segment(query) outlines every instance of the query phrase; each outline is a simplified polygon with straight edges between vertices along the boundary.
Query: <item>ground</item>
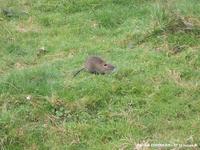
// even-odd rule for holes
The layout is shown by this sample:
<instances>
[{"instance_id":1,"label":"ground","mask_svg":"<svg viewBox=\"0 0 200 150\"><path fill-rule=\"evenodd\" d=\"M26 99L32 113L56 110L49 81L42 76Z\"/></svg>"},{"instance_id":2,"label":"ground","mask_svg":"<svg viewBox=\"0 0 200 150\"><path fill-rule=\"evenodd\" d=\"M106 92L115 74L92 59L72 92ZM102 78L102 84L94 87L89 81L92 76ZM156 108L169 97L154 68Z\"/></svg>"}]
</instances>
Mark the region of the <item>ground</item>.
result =
<instances>
[{"instance_id":1,"label":"ground","mask_svg":"<svg viewBox=\"0 0 200 150\"><path fill-rule=\"evenodd\" d=\"M0 0L0 113L0 149L122 149L134 149L138 143L155 144L199 144L200 126L200 6L199 0L108 0L6 0ZM117 67L117 71L111 74L103 75L94 75L87 72L82 72L73 79L73 73L81 68L84 61L90 55L99 55Z\"/></svg>"}]
</instances>

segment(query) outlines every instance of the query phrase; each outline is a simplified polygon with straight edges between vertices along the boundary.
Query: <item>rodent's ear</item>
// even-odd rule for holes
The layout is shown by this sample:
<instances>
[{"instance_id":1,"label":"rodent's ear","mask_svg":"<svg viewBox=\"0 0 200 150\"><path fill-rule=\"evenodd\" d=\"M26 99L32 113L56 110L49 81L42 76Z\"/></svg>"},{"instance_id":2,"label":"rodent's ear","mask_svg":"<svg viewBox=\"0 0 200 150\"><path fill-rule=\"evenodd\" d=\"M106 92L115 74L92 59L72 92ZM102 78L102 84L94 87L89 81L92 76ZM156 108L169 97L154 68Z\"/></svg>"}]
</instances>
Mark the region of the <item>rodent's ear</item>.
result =
<instances>
[{"instance_id":1,"label":"rodent's ear","mask_svg":"<svg viewBox=\"0 0 200 150\"><path fill-rule=\"evenodd\" d=\"M104 66L107 66L107 64L104 64Z\"/></svg>"}]
</instances>

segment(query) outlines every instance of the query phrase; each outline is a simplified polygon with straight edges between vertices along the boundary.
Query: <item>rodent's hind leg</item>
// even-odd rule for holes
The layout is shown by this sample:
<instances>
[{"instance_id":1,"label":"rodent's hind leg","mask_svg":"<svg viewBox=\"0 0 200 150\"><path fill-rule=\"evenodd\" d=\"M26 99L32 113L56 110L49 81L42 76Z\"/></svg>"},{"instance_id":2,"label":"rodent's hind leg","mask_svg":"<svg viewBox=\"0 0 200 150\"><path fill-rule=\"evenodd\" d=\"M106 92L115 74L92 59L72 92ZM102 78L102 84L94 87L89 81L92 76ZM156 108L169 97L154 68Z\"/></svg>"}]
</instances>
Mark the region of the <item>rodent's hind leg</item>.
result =
<instances>
[{"instance_id":1,"label":"rodent's hind leg","mask_svg":"<svg viewBox=\"0 0 200 150\"><path fill-rule=\"evenodd\" d=\"M99 75L104 75L106 73L100 73L96 71L97 72L95 72L92 74Z\"/></svg>"}]
</instances>

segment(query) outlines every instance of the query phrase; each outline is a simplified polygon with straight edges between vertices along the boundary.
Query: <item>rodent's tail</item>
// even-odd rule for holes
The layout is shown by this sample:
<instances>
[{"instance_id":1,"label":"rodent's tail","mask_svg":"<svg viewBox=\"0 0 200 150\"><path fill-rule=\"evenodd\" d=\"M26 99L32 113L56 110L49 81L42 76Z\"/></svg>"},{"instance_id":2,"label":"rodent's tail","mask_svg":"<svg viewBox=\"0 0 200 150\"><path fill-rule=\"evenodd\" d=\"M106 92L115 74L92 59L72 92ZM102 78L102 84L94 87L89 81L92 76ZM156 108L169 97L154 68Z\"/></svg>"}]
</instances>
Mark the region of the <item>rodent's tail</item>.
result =
<instances>
[{"instance_id":1,"label":"rodent's tail","mask_svg":"<svg viewBox=\"0 0 200 150\"><path fill-rule=\"evenodd\" d=\"M81 71L85 69L86 68L83 68L79 70L73 74L73 77L77 76Z\"/></svg>"}]
</instances>

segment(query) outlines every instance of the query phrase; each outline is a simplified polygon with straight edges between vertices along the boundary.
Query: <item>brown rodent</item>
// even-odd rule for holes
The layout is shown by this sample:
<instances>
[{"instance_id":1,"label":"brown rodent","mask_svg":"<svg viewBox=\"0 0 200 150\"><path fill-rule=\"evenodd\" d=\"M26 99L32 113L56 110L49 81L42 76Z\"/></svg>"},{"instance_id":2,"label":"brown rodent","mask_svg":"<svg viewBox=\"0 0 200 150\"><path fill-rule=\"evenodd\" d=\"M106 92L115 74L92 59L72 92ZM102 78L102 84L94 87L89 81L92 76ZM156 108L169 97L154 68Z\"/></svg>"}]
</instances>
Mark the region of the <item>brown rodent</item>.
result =
<instances>
[{"instance_id":1,"label":"brown rodent","mask_svg":"<svg viewBox=\"0 0 200 150\"><path fill-rule=\"evenodd\" d=\"M111 64L106 63L104 60L97 56L91 56L87 58L85 62L84 67L78 71L74 74L74 77L83 70L85 70L91 73L100 74L110 73L110 72L114 71L115 67Z\"/></svg>"}]
</instances>

